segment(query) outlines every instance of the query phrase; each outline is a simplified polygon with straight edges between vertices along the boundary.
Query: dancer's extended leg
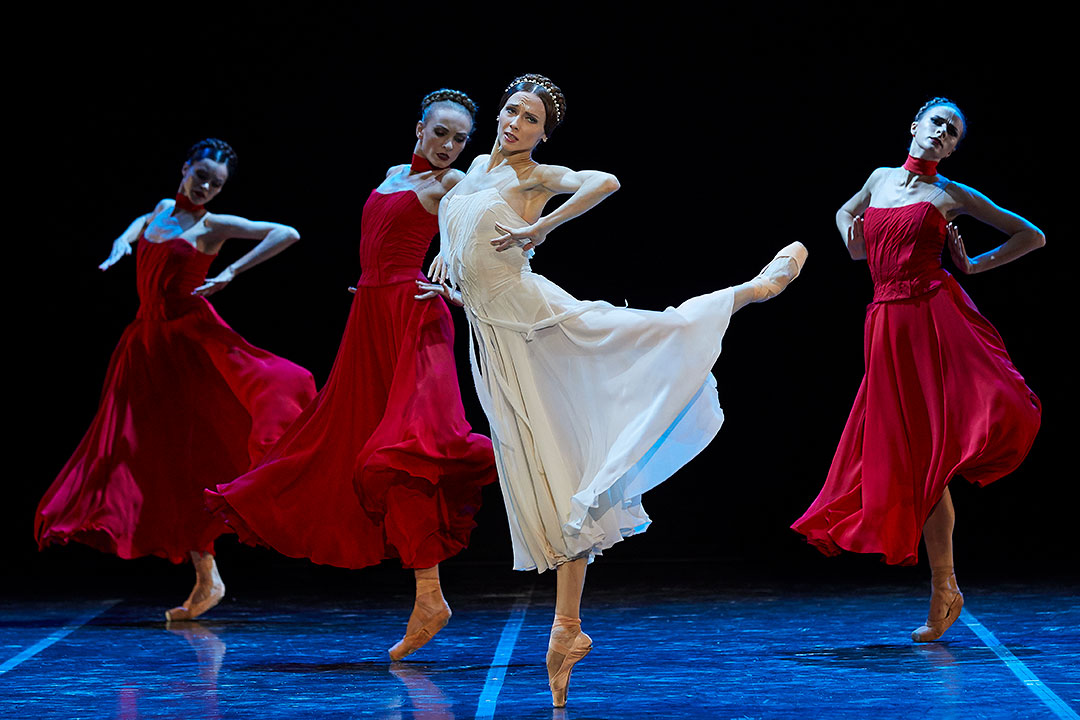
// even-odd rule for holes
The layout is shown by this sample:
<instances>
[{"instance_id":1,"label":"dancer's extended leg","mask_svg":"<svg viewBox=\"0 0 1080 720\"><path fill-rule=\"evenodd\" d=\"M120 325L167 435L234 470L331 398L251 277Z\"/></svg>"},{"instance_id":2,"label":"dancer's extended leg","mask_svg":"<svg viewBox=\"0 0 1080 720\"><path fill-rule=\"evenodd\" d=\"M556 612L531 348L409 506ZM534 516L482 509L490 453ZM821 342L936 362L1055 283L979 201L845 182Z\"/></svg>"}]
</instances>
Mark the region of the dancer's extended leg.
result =
<instances>
[{"instance_id":1,"label":"dancer's extended leg","mask_svg":"<svg viewBox=\"0 0 1080 720\"><path fill-rule=\"evenodd\" d=\"M799 275L807 257L808 251L801 243L795 242L780 250L770 263L752 280L734 287L735 294L733 312L737 311L748 304L765 301L779 294Z\"/></svg>"}]
</instances>

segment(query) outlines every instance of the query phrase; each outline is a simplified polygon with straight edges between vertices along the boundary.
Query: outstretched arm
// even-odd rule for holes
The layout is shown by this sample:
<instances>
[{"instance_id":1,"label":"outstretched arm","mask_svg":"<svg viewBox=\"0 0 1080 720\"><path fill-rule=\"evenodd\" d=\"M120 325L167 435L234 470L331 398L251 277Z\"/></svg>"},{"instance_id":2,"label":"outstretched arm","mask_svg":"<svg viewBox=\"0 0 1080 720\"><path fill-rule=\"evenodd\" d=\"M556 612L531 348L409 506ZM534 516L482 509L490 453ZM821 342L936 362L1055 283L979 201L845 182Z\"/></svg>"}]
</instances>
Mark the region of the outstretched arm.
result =
<instances>
[{"instance_id":1,"label":"outstretched arm","mask_svg":"<svg viewBox=\"0 0 1080 720\"><path fill-rule=\"evenodd\" d=\"M979 273L1010 262L1033 250L1045 246L1045 236L1037 227L1022 217L998 206L977 190L958 183L953 183L950 194L960 203L960 212L971 216L1009 235L1008 239L997 247L974 258L968 256L958 229L950 223L948 239L950 253L959 270L966 274Z\"/></svg>"},{"instance_id":2,"label":"outstretched arm","mask_svg":"<svg viewBox=\"0 0 1080 720\"><path fill-rule=\"evenodd\" d=\"M870 204L872 196L872 189L889 168L879 168L870 175L862 188L839 209L836 214L836 223L849 254L853 260L859 260L867 258L863 233L863 214Z\"/></svg>"},{"instance_id":3,"label":"outstretched arm","mask_svg":"<svg viewBox=\"0 0 1080 720\"><path fill-rule=\"evenodd\" d=\"M236 275L269 259L300 239L299 233L292 227L272 222L252 221L236 216L215 214L205 220L212 238L209 244L214 245L218 248L229 238L257 239L261 241L250 251L226 268L214 278L208 278L205 284L195 289L194 293L203 296L210 295L223 289Z\"/></svg>"},{"instance_id":4,"label":"outstretched arm","mask_svg":"<svg viewBox=\"0 0 1080 720\"><path fill-rule=\"evenodd\" d=\"M109 257L98 266L101 271L106 270L117 262L123 257L132 253L131 245L136 241L152 217L163 210L167 201L163 200L158 203L153 212L139 216L128 227L113 243Z\"/></svg>"},{"instance_id":5,"label":"outstretched arm","mask_svg":"<svg viewBox=\"0 0 1080 720\"><path fill-rule=\"evenodd\" d=\"M520 245L525 252L541 244L551 230L591 209L621 187L615 175L598 171L573 171L566 167L545 165L537 168L539 185L550 194L573 194L570 198L553 212L539 218L535 223L519 228L508 228L497 223L496 227L505 234L490 242L500 252Z\"/></svg>"}]
</instances>

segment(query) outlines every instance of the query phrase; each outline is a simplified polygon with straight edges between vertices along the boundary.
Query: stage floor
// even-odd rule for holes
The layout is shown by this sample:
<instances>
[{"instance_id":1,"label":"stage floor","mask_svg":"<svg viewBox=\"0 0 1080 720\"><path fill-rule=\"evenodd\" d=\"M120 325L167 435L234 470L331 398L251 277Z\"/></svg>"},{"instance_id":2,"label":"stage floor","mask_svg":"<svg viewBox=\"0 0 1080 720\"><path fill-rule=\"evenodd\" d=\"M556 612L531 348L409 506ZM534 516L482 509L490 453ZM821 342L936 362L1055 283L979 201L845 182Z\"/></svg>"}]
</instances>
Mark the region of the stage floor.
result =
<instances>
[{"instance_id":1,"label":"stage floor","mask_svg":"<svg viewBox=\"0 0 1080 720\"><path fill-rule=\"evenodd\" d=\"M454 619L431 643L402 663L390 663L385 651L401 636L411 605L404 572L397 588L379 586L342 594L314 590L244 593L231 586L225 602L198 622L164 624L162 610L181 598L155 595L82 598L20 598L0 601L0 718L535 718L855 718L875 720L894 718L1076 718L1080 701L1080 589L1073 585L962 583L968 607L942 642L916 646L907 637L926 615L924 586L847 583L828 585L758 581L736 583L644 577L587 585L583 627L594 639L594 650L574 671L566 710L552 710L543 657L552 614L553 577L503 573L493 582L461 577L447 584Z\"/></svg>"}]
</instances>

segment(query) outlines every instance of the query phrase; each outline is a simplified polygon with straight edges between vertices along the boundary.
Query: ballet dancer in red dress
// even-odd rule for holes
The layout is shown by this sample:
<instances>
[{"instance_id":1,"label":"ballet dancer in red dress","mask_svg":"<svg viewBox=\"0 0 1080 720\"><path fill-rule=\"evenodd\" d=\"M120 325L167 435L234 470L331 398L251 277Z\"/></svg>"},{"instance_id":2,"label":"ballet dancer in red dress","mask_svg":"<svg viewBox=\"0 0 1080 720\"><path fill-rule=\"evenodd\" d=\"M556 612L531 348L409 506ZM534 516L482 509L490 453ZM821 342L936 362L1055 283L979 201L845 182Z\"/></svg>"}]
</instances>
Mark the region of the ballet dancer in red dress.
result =
<instances>
[{"instance_id":1,"label":"ballet dancer in red dress","mask_svg":"<svg viewBox=\"0 0 1080 720\"><path fill-rule=\"evenodd\" d=\"M272 257L299 239L297 231L289 226L208 212L205 207L220 191L235 167L236 155L228 143L208 138L190 148L176 199L162 200L151 213L138 217L114 243L109 258L99 266L103 271L134 250L140 306L135 320L126 328L110 361L97 413L79 446L45 494L35 513L35 535L40 547L73 540L126 559L155 554L178 564L190 558L196 568L196 586L183 605L165 612L168 620L194 619L217 604L225 592L213 555L214 539L228 529L204 507L203 490L244 472L272 445L315 394L313 378L305 369L247 343L219 317L205 296L224 289L236 275ZM207 278L206 271L228 238L260 240L254 248L215 277Z\"/></svg>"},{"instance_id":2,"label":"ballet dancer in red dress","mask_svg":"<svg viewBox=\"0 0 1080 720\"><path fill-rule=\"evenodd\" d=\"M1023 218L1000 207L974 189L938 175L937 163L953 153L967 126L958 106L944 98L934 98L920 109L910 129L912 137L907 162L900 168L882 167L872 173L862 189L837 212L837 223L852 259L867 259L875 291L867 312L864 334L865 374L822 491L806 513L792 526L825 554L836 555L842 550L881 554L889 564L916 564L920 536L924 539L932 573L932 594L927 622L911 634L916 643L937 640L957 618L964 602L954 576L952 538L955 514L947 484L956 475L983 486L1016 469L1029 451L1040 424L1040 403L1011 362L1000 335L980 313L953 277L940 266L945 243L961 273L979 273L1012 261L1046 242L1040 230ZM965 213L1009 235L1003 245L970 259L952 220Z\"/></svg>"},{"instance_id":3,"label":"ballet dancer in red dress","mask_svg":"<svg viewBox=\"0 0 1080 720\"><path fill-rule=\"evenodd\" d=\"M451 613L440 588L439 563L466 548L481 501L481 488L496 478L491 442L473 432L464 415L453 353L453 324L448 308L437 296L447 294L444 287L428 283L420 269L438 227L438 201L461 179L463 173L449 168L461 152L472 130L475 105L464 93L443 89L424 97L411 165L393 166L366 201L361 221L360 256L362 269L345 332L328 381L301 416L255 469L207 494L208 505L228 522L245 542L264 544L283 554L345 568L362 568L394 557L415 573L416 599L403 639L389 651L395 661L415 651L446 625Z\"/></svg>"}]
</instances>

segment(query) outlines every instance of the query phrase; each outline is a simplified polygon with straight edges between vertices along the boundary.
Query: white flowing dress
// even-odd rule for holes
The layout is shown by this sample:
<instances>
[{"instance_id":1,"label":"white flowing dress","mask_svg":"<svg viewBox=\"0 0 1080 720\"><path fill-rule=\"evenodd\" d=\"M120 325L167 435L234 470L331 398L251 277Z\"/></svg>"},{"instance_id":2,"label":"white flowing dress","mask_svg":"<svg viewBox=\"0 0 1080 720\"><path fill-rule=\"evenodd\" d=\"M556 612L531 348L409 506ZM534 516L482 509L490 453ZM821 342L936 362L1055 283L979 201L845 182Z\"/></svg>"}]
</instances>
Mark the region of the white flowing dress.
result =
<instances>
[{"instance_id":1,"label":"white flowing dress","mask_svg":"<svg viewBox=\"0 0 1080 720\"><path fill-rule=\"evenodd\" d=\"M515 570L550 569L567 560L598 555L622 539L644 531L650 523L640 496L672 475L710 442L724 421L711 371L733 311L734 291L730 288L697 297L659 313L578 300L533 270L520 250L496 251L489 241L502 234L494 223L514 227L526 224L493 187L472 193L449 196L440 215L441 252L452 282L461 292L471 331L470 358L478 395L488 419L513 542Z\"/></svg>"}]
</instances>

